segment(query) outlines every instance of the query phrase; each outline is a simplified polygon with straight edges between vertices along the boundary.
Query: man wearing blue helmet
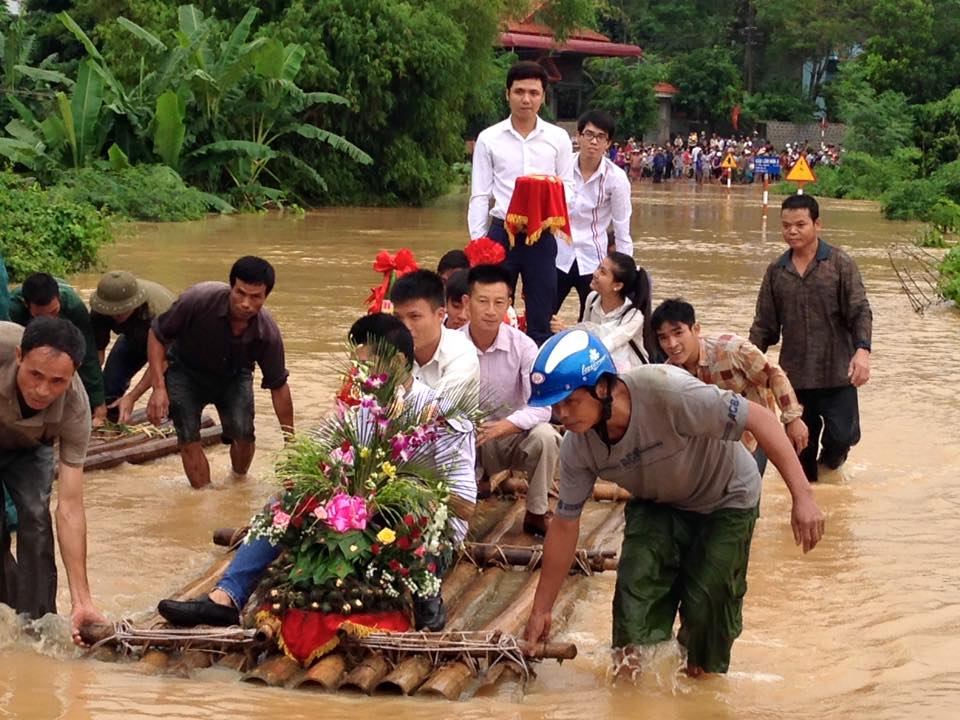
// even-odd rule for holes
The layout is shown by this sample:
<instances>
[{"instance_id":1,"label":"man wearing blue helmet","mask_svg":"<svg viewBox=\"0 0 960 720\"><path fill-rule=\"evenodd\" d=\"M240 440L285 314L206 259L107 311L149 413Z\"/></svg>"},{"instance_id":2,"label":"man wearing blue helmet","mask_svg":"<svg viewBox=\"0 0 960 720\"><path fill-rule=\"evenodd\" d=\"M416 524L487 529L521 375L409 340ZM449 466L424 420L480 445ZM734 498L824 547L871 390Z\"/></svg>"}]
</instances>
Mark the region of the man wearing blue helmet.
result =
<instances>
[{"instance_id":1,"label":"man wearing blue helmet","mask_svg":"<svg viewBox=\"0 0 960 720\"><path fill-rule=\"evenodd\" d=\"M630 660L636 647L669 640L678 609L681 623L677 639L687 650L687 673L692 676L728 671L732 644L741 631L749 550L760 499L761 479L751 455L738 440L748 429L784 478L793 500L791 522L795 540L807 553L821 540L825 523L796 455L778 420L769 410L734 393L705 384L679 368L663 365L642 366L618 375L603 342L581 329L555 335L542 346L531 371L531 405L550 405L567 430L562 444L559 501L545 541L542 572L525 635L530 642L547 638L551 624L551 608L572 563L579 534L579 516L598 476L615 482L635 496L626 504L624 537L613 604L613 645Z\"/></svg>"}]
</instances>

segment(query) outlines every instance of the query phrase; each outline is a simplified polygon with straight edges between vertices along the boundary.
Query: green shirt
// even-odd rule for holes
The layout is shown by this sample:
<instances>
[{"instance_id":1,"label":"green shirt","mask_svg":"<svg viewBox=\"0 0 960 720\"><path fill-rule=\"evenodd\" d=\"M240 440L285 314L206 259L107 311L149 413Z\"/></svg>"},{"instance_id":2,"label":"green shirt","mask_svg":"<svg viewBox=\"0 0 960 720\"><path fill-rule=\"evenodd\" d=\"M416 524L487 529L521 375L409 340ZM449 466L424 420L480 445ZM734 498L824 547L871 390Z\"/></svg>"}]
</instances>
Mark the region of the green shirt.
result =
<instances>
[{"instance_id":1,"label":"green shirt","mask_svg":"<svg viewBox=\"0 0 960 720\"><path fill-rule=\"evenodd\" d=\"M86 306L74 289L64 282L58 280L60 291L59 295L61 307L59 316L73 323L82 332L86 345L84 360L77 372L87 393L91 408L95 408L105 403L104 383L95 340L93 334L89 313ZM23 300L21 288L17 288L11 293L9 310L10 320L25 327L31 318L26 302Z\"/></svg>"}]
</instances>

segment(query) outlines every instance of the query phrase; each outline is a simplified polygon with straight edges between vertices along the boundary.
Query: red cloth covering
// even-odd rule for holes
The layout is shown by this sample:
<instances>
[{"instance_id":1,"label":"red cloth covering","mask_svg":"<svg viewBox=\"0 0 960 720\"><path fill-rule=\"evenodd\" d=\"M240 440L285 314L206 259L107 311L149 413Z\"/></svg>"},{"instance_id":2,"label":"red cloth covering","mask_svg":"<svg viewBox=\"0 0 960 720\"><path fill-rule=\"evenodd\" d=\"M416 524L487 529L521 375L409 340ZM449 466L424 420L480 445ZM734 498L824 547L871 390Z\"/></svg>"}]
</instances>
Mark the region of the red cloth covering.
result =
<instances>
[{"instance_id":1,"label":"red cloth covering","mask_svg":"<svg viewBox=\"0 0 960 720\"><path fill-rule=\"evenodd\" d=\"M283 612L282 619L264 610L258 614L258 621L280 627L277 636L277 643L287 656L306 666L336 648L339 643L338 631L342 630L362 637L376 631L405 632L411 629L410 617L405 613L397 611L362 614L341 615L316 611L290 608Z\"/></svg>"},{"instance_id":2,"label":"red cloth covering","mask_svg":"<svg viewBox=\"0 0 960 720\"><path fill-rule=\"evenodd\" d=\"M512 247L514 246L516 233L527 232L526 244L531 245L537 242L544 230L550 230L558 240L572 244L569 220L563 184L559 177L542 175L531 175L517 178L514 191L507 212L505 227Z\"/></svg>"}]
</instances>

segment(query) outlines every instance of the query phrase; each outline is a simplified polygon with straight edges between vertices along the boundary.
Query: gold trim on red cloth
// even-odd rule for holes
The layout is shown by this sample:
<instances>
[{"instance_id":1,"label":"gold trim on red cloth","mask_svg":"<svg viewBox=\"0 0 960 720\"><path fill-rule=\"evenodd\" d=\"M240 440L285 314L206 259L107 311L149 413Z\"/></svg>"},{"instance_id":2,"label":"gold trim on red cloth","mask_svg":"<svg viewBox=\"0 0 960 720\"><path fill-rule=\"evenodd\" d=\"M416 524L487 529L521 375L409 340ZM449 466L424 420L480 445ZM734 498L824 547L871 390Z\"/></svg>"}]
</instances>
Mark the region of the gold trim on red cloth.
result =
<instances>
[{"instance_id":1,"label":"gold trim on red cloth","mask_svg":"<svg viewBox=\"0 0 960 720\"><path fill-rule=\"evenodd\" d=\"M564 186L559 177L547 175L530 175L517 178L504 224L511 248L515 245L517 233L527 232L525 245L531 245L537 242L545 230L551 231L557 239L572 244Z\"/></svg>"}]
</instances>

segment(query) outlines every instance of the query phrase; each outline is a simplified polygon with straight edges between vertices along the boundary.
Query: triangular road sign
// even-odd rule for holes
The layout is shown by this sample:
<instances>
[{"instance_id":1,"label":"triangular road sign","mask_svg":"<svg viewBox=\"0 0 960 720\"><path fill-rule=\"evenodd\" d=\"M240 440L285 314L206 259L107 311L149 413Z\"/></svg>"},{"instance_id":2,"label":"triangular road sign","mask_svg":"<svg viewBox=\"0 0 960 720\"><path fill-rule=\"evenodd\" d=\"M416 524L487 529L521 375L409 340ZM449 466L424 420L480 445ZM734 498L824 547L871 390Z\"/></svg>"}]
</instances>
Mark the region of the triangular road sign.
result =
<instances>
[{"instance_id":1,"label":"triangular road sign","mask_svg":"<svg viewBox=\"0 0 960 720\"><path fill-rule=\"evenodd\" d=\"M815 182L816 178L804 156L800 156L786 177L786 181L797 182Z\"/></svg>"},{"instance_id":2,"label":"triangular road sign","mask_svg":"<svg viewBox=\"0 0 960 720\"><path fill-rule=\"evenodd\" d=\"M721 168L726 169L737 169L737 164L732 153L727 153L721 164Z\"/></svg>"}]
</instances>

